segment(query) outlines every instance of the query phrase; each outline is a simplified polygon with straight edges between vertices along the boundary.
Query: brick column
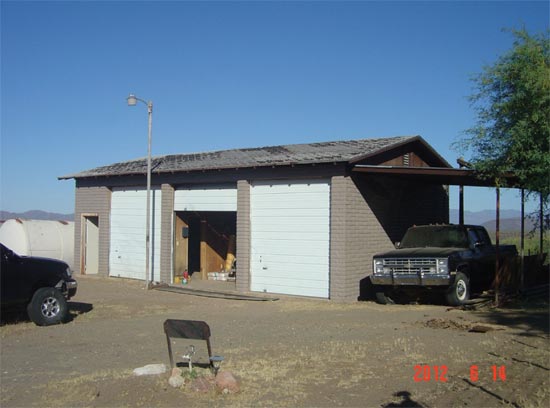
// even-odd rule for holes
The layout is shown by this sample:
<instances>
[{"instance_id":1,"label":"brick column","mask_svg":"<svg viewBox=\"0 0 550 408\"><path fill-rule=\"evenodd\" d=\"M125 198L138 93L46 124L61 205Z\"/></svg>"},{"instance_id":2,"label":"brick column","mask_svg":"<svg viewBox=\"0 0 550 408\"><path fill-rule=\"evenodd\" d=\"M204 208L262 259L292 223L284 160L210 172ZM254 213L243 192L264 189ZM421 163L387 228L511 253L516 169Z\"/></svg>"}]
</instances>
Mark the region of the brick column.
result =
<instances>
[{"instance_id":1,"label":"brick column","mask_svg":"<svg viewBox=\"0 0 550 408\"><path fill-rule=\"evenodd\" d=\"M236 280L236 290L242 292L246 292L250 290L250 215L250 185L248 181L244 180L239 180L237 184L237 227L236 250L237 263Z\"/></svg>"},{"instance_id":2,"label":"brick column","mask_svg":"<svg viewBox=\"0 0 550 408\"><path fill-rule=\"evenodd\" d=\"M161 207L161 228L160 251L160 282L172 283L172 272L173 250L173 232L174 202L174 189L172 185L168 184L162 184L161 188L162 192Z\"/></svg>"},{"instance_id":3,"label":"brick column","mask_svg":"<svg viewBox=\"0 0 550 408\"><path fill-rule=\"evenodd\" d=\"M347 182L345 176L336 176L331 178L331 186L330 209L331 213L330 222L330 281L329 296L331 300L344 300L346 296L346 232L346 210L347 194L346 190Z\"/></svg>"}]
</instances>

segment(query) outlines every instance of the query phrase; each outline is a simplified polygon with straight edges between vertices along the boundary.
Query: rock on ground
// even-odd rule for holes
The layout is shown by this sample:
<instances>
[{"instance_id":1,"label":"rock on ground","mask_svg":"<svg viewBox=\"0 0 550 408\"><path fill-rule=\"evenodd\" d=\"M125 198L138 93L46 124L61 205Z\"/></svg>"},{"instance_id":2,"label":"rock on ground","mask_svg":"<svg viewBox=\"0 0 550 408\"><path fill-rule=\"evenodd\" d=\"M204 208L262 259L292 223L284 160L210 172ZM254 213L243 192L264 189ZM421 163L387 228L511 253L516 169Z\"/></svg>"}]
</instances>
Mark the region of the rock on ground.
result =
<instances>
[{"instance_id":1,"label":"rock on ground","mask_svg":"<svg viewBox=\"0 0 550 408\"><path fill-rule=\"evenodd\" d=\"M228 371L222 371L217 374L215 381L217 388L221 391L225 393L235 393L239 392L240 388L239 382L235 377L232 372Z\"/></svg>"},{"instance_id":2,"label":"rock on ground","mask_svg":"<svg viewBox=\"0 0 550 408\"><path fill-rule=\"evenodd\" d=\"M150 375L164 374L167 370L166 366L163 364L150 364L145 366L137 368L132 371L135 376Z\"/></svg>"},{"instance_id":3,"label":"rock on ground","mask_svg":"<svg viewBox=\"0 0 550 408\"><path fill-rule=\"evenodd\" d=\"M177 367L174 368L173 368L171 372L171 376L182 376L183 372L182 369L181 369Z\"/></svg>"},{"instance_id":4,"label":"rock on ground","mask_svg":"<svg viewBox=\"0 0 550 408\"><path fill-rule=\"evenodd\" d=\"M185 383L185 382L184 378L180 375L174 375L169 378L169 385L173 387L174 388L181 388Z\"/></svg>"}]
</instances>

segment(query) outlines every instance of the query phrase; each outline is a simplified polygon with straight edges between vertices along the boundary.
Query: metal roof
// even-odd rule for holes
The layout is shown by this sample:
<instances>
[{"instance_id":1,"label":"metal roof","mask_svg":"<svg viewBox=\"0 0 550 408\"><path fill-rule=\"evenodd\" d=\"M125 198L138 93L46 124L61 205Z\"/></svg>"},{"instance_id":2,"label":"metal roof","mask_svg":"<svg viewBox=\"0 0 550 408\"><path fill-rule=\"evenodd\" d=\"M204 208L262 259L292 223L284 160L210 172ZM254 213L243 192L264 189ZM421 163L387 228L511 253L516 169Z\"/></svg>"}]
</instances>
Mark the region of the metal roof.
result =
<instances>
[{"instance_id":1,"label":"metal roof","mask_svg":"<svg viewBox=\"0 0 550 408\"><path fill-rule=\"evenodd\" d=\"M419 136L401 136L393 137L314 143L285 145L254 148L247 148L198 153L155 156L152 160L152 170L153 174L212 170L265 167L330 163L353 163L371 156L408 143L419 141L424 145L445 164L448 164ZM134 160L121 162L59 177L61 179L133 175L146 174L147 162L146 157Z\"/></svg>"}]
</instances>

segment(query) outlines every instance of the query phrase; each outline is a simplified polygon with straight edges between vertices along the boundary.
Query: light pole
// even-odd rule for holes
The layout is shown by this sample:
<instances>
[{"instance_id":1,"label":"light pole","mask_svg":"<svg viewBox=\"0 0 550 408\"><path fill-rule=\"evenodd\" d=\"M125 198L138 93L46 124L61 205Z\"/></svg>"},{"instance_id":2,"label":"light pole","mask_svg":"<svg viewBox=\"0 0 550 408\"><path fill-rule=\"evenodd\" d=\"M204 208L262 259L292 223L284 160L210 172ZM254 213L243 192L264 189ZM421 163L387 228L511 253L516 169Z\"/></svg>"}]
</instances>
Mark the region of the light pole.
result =
<instances>
[{"instance_id":1,"label":"light pole","mask_svg":"<svg viewBox=\"0 0 550 408\"><path fill-rule=\"evenodd\" d=\"M133 94L129 94L127 101L128 106L136 106L138 101L142 102L147 105L148 113L148 144L147 167L147 182L146 205L146 250L145 273L146 289L149 289L149 284L150 246L150 232L151 212L150 208L151 182L151 152L152 130L152 115L153 105L152 101L147 102L144 100L137 97Z\"/></svg>"}]
</instances>

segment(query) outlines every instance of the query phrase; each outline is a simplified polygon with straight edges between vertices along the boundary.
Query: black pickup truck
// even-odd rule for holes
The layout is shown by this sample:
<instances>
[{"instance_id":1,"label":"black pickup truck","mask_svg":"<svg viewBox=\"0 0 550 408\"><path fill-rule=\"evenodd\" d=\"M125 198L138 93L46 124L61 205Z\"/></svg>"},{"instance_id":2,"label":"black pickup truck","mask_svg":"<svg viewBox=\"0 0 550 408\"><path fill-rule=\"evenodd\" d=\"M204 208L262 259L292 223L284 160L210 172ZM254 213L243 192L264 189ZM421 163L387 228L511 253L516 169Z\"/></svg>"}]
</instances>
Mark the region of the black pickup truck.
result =
<instances>
[{"instance_id":1,"label":"black pickup truck","mask_svg":"<svg viewBox=\"0 0 550 408\"><path fill-rule=\"evenodd\" d=\"M60 323L67 319L69 311L66 301L76 294L77 283L71 276L71 270L65 262L47 258L20 256L0 243L0 259L1 305L3 310L26 306L29 318L37 325L44 326Z\"/></svg>"},{"instance_id":2,"label":"black pickup truck","mask_svg":"<svg viewBox=\"0 0 550 408\"><path fill-rule=\"evenodd\" d=\"M370 278L375 290L377 302L385 304L391 302L392 293L422 289L440 290L444 292L448 303L455 306L463 304L469 300L471 287L486 289L492 284L495 275L496 249L492 244L485 227L472 225L429 225L425 226L415 226L408 229L400 243L396 245L397 249L373 256L373 273ZM517 250L514 245L499 246L499 259L517 256Z\"/></svg>"}]
</instances>

